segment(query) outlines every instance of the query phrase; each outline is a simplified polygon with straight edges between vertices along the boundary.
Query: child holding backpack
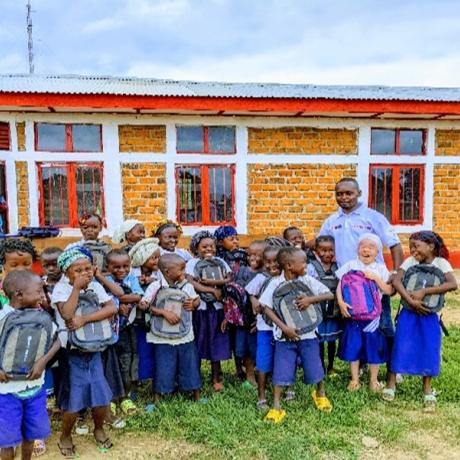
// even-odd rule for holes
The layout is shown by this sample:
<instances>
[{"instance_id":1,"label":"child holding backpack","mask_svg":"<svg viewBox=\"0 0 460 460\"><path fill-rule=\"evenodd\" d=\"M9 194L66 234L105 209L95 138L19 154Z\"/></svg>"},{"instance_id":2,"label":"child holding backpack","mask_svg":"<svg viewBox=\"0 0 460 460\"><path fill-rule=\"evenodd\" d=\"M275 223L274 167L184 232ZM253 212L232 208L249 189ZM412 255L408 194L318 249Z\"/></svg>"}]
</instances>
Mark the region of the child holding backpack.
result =
<instances>
[{"instance_id":1,"label":"child holding backpack","mask_svg":"<svg viewBox=\"0 0 460 460\"><path fill-rule=\"evenodd\" d=\"M43 283L39 276L27 270L17 270L9 273L4 279L3 288L9 299L9 304L0 310L0 318L1 342L6 349L0 349L0 453L2 459L13 459L15 455L15 447L22 443L22 459L30 459L34 449L34 440L43 440L50 435L50 424L46 404L46 392L44 386L45 367L59 349L60 343L55 337L56 327L48 314L37 307L44 301ZM4 355L12 353L10 347L19 352L22 347L27 347L29 343L45 343L44 349L28 349L22 350L23 355L32 357L26 369L17 367ZM32 334L40 334L40 337L31 337L31 329L26 327L22 328L23 333L14 338L21 322L35 325ZM7 337L12 337L11 343Z\"/></svg>"},{"instance_id":2,"label":"child holding backpack","mask_svg":"<svg viewBox=\"0 0 460 460\"><path fill-rule=\"evenodd\" d=\"M368 364L370 373L369 390L376 392L382 390L382 385L378 380L379 365L385 363L387 359L387 350L385 338L379 327L380 314L382 309L381 298L382 293L390 295L393 293L393 287L388 282L390 275L385 265L376 261L377 256L382 249L382 244L379 237L374 234L366 233L359 238L358 247L358 258L348 262L335 272L340 281L337 288L337 300L344 320L344 330L339 349L339 359L350 362L351 380L348 385L348 391L357 391L361 386L359 379L359 368L360 362Z\"/></svg>"},{"instance_id":3,"label":"child holding backpack","mask_svg":"<svg viewBox=\"0 0 460 460\"><path fill-rule=\"evenodd\" d=\"M383 398L387 401L395 400L396 378L396 373L422 376L423 384L424 403L427 408L434 408L436 404L436 395L431 388L431 379L440 374L441 340L441 330L438 312L444 305L444 293L457 289L457 283L451 266L448 261L449 253L441 237L436 233L429 231L421 231L411 235L409 241L411 256L403 262L393 282L395 288L401 297L401 303L403 307L398 315L394 344L391 362L391 371L387 385L383 392Z\"/></svg>"},{"instance_id":4,"label":"child holding backpack","mask_svg":"<svg viewBox=\"0 0 460 460\"><path fill-rule=\"evenodd\" d=\"M105 377L101 353L113 340L110 318L117 313L117 308L100 283L94 281L94 267L91 253L84 247L72 247L61 254L58 260L58 264L64 275L55 287L52 296L52 304L57 311L56 316L59 328L62 346L67 349L66 369L62 369L62 381L58 401L59 407L64 411L62 432L59 441L59 447L63 456L72 457L76 455L72 437L72 430L77 418L78 412L86 408L91 408L94 424L94 435L98 448L103 451L111 448L112 444L103 427L112 397L112 393ZM76 315L77 308L80 311L89 311L93 313ZM91 323L91 328L85 327Z\"/></svg>"}]
</instances>

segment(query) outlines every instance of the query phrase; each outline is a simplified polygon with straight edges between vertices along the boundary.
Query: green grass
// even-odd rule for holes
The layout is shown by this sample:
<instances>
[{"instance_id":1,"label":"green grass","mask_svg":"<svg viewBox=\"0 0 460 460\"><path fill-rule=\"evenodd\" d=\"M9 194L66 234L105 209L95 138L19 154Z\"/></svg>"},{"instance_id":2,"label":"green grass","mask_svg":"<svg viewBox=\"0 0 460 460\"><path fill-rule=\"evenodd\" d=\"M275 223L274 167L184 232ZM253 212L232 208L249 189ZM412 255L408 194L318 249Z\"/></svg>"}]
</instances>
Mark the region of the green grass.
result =
<instances>
[{"instance_id":1,"label":"green grass","mask_svg":"<svg viewBox=\"0 0 460 460\"><path fill-rule=\"evenodd\" d=\"M364 388L358 392L351 394L346 391L348 380L348 369L345 363L337 361L339 376L327 382L327 392L335 408L329 415L315 411L310 395L312 388L297 382L295 389L297 394L296 401L287 406L287 416L281 425L272 425L263 421L263 414L256 410L257 390L243 389L234 376L233 363L229 362L224 364L225 390L219 394L213 394L209 384L210 372L207 366L203 367L204 395L210 401L206 404L196 404L181 396L170 397L158 403L152 414L139 413L128 421L128 430L156 433L167 439L180 439L201 445L196 457L236 459L250 458L317 459L331 458L350 459L359 457L365 449L362 442L363 435L371 437L386 449L396 448L416 452L419 444L413 440L414 434L435 433L460 447L460 328L450 327L450 337L444 339L442 359L442 375L433 382L439 394L436 415L428 415L422 411L421 378L406 377L398 389L396 401L392 404L385 403L377 396L370 393ZM148 402L148 394L142 394L142 402Z\"/></svg>"}]
</instances>

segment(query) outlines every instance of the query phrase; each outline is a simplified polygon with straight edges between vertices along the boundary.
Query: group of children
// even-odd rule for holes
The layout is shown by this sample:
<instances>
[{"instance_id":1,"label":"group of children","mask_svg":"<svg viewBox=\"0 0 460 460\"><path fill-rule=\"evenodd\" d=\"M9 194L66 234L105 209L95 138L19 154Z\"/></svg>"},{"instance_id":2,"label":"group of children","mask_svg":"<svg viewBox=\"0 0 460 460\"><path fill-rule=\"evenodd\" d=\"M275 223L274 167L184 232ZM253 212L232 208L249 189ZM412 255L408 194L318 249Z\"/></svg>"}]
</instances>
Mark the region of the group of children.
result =
<instances>
[{"instance_id":1,"label":"group of children","mask_svg":"<svg viewBox=\"0 0 460 460\"><path fill-rule=\"evenodd\" d=\"M374 234L362 234L355 259L337 268L334 255L334 238L322 235L315 240L313 250L307 249L302 231L295 227L286 228L282 236L253 241L246 250L240 248L236 229L230 226L219 227L215 232L199 231L191 239L190 252L177 247L182 231L180 225L171 221L161 223L150 238L146 238L143 223L132 219L124 222L113 235L114 248L99 237L103 224L101 217L93 213L79 219L83 239L62 250L55 247L47 248L39 255L44 278L40 279L32 270L38 254L29 240L5 239L0 246L0 260L3 267L3 291L0 297L0 441L1 459L14 458L14 448L22 442L23 459L45 451L44 439L49 435L50 427L46 406L45 377L52 377L57 406L62 413L62 433L59 440L60 452L67 457L77 456L71 432L86 433L85 411L91 409L96 445L103 451L113 446L103 426L107 423L116 428L124 425L118 414L131 414L138 410L136 399L139 382L153 378L154 400L177 391L190 392L196 401L202 402L200 364L204 360L210 361L212 389L217 393L225 389L221 362L234 357L236 372L245 387L258 389L257 408L268 411L264 419L277 423L287 415L281 404L284 389L284 402L296 398L293 389L298 367L303 367L303 383L316 385L311 398L318 410L329 412L333 407L325 392L325 375L335 376L334 356L350 363L351 376L348 389L353 392L360 388L360 373L366 364L370 370L369 387L371 391L381 391L384 400L393 401L396 394L396 374L423 375L424 404L433 406L437 400L431 388L431 379L440 372L441 331L437 312L428 307L426 299L444 294L457 287L446 249L439 235L426 231L411 235L409 245L411 255L392 278L385 265L376 261L383 246ZM24 312L34 307L53 320L54 335L31 368L21 377L9 375L5 367L3 321L14 312ZM391 295L396 291L401 296L403 307L398 316L394 345L390 349L379 327L382 294ZM436 267L444 277L433 286L408 284L405 275L417 265ZM379 364L388 364L388 378L386 387L378 381ZM273 385L273 404L269 410L267 386L270 377ZM360 294L364 299L364 313L358 303ZM155 410L152 403L144 409Z\"/></svg>"}]
</instances>

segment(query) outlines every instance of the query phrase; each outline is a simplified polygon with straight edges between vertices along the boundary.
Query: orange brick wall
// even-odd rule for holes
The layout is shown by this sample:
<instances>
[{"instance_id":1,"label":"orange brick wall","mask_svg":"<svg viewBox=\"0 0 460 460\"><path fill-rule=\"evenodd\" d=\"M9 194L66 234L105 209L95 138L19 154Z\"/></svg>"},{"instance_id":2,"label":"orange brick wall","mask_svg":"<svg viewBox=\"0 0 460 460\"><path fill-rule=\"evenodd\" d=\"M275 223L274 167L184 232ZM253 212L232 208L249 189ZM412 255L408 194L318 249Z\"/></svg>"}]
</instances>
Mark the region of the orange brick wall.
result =
<instances>
[{"instance_id":1,"label":"orange brick wall","mask_svg":"<svg viewBox=\"0 0 460 460\"><path fill-rule=\"evenodd\" d=\"M26 150L25 143L25 122L18 122L16 123L17 141L18 151L24 151Z\"/></svg>"},{"instance_id":2,"label":"orange brick wall","mask_svg":"<svg viewBox=\"0 0 460 460\"><path fill-rule=\"evenodd\" d=\"M337 129L322 129L302 127L285 127L281 128L248 128L248 150L251 153L268 154L353 154L357 152L357 130Z\"/></svg>"},{"instance_id":3,"label":"orange brick wall","mask_svg":"<svg viewBox=\"0 0 460 460\"><path fill-rule=\"evenodd\" d=\"M435 139L436 139L435 150L435 155L450 156L460 156L460 130L438 130L437 128Z\"/></svg>"},{"instance_id":4,"label":"orange brick wall","mask_svg":"<svg viewBox=\"0 0 460 460\"><path fill-rule=\"evenodd\" d=\"M337 208L334 193L334 188L337 181L343 177L356 177L356 165L319 165L315 164L285 165L255 164L248 166L248 233L257 235L266 234L278 234L286 227L292 225L300 227L308 238L316 234L325 218Z\"/></svg>"},{"instance_id":5,"label":"orange brick wall","mask_svg":"<svg viewBox=\"0 0 460 460\"><path fill-rule=\"evenodd\" d=\"M166 127L162 125L119 125L119 148L120 152L147 152L164 153L166 150Z\"/></svg>"},{"instance_id":6,"label":"orange brick wall","mask_svg":"<svg viewBox=\"0 0 460 460\"><path fill-rule=\"evenodd\" d=\"M123 208L124 219L138 219L144 222L148 233L166 216L166 166L162 163L130 163L122 165Z\"/></svg>"},{"instance_id":7,"label":"orange brick wall","mask_svg":"<svg viewBox=\"0 0 460 460\"><path fill-rule=\"evenodd\" d=\"M20 227L29 225L29 194L28 173L27 162L23 161L15 161L16 173L17 196L18 214L18 226Z\"/></svg>"},{"instance_id":8,"label":"orange brick wall","mask_svg":"<svg viewBox=\"0 0 460 460\"><path fill-rule=\"evenodd\" d=\"M454 250L460 250L460 227L459 223L460 207L460 165L435 165L434 170L434 191L433 212L434 216L433 221L433 229L443 237L449 249Z\"/></svg>"}]
</instances>

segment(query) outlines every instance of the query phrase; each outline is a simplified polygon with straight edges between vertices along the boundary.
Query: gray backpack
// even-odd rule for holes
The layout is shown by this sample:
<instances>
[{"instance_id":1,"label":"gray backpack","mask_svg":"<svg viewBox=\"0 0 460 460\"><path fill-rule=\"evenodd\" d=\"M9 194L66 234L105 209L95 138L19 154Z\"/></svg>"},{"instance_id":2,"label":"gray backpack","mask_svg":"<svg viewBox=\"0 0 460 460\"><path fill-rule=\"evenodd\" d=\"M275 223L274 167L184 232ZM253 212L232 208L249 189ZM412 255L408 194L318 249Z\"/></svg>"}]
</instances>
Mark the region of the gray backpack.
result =
<instances>
[{"instance_id":1,"label":"gray backpack","mask_svg":"<svg viewBox=\"0 0 460 460\"><path fill-rule=\"evenodd\" d=\"M69 345L86 352L95 352L104 351L110 345L114 343L114 339L110 319L106 319L101 321L88 323L76 330L69 332ZM91 290L80 293L77 308L75 312L75 316L85 316L100 311L101 308L97 294Z\"/></svg>"},{"instance_id":2,"label":"gray backpack","mask_svg":"<svg viewBox=\"0 0 460 460\"><path fill-rule=\"evenodd\" d=\"M336 263L332 264L330 269L326 272L320 261L315 258L309 262L315 268L320 282L324 284L334 295L334 299L329 301L322 302L321 305L323 309L323 314L326 319L337 319L341 317L340 309L336 297L336 292L338 284L338 279L334 273L339 269Z\"/></svg>"},{"instance_id":3,"label":"gray backpack","mask_svg":"<svg viewBox=\"0 0 460 460\"><path fill-rule=\"evenodd\" d=\"M5 316L0 322L0 368L10 376L13 380L25 380L27 376L30 372L35 362L44 356L49 350L53 341L53 323L50 315L42 310L35 308L29 308L25 309L16 309Z\"/></svg>"},{"instance_id":4,"label":"gray backpack","mask_svg":"<svg viewBox=\"0 0 460 460\"><path fill-rule=\"evenodd\" d=\"M184 337L190 332L192 325L192 313L183 308L183 303L189 297L181 289L188 283L185 281L174 287L162 287L158 292L155 299L155 308L172 311L181 317L181 321L177 324L173 325L161 316L152 316L150 324L151 330L154 335L165 338L178 339Z\"/></svg>"},{"instance_id":5,"label":"gray backpack","mask_svg":"<svg viewBox=\"0 0 460 460\"><path fill-rule=\"evenodd\" d=\"M299 280L292 280L281 283L275 290L273 294L273 303L274 311L287 326L296 329L297 333L301 335L315 330L316 328L323 320L322 309L319 304L314 304L303 310L299 310L295 304L295 301L298 296L303 295L310 297L314 296L310 288L303 282Z\"/></svg>"},{"instance_id":6,"label":"gray backpack","mask_svg":"<svg viewBox=\"0 0 460 460\"><path fill-rule=\"evenodd\" d=\"M226 272L224 264L220 259L215 257L210 259L202 259L197 262L194 269L194 276L199 279L219 280L223 280L225 277L225 272ZM205 302L215 302L216 300L215 296L211 293L200 293L201 299Z\"/></svg>"}]
</instances>

